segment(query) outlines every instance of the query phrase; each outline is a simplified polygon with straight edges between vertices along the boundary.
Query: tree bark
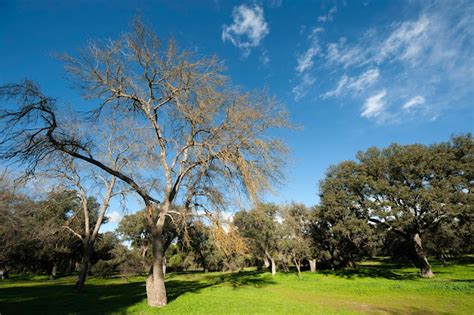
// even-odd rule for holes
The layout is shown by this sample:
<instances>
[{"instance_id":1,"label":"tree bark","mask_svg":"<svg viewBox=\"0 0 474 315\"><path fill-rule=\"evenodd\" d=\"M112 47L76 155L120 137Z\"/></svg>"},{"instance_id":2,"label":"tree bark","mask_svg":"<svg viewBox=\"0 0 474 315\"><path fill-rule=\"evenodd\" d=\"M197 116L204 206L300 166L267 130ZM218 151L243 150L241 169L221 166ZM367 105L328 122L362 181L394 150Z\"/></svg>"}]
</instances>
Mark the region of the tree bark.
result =
<instances>
[{"instance_id":1,"label":"tree bark","mask_svg":"<svg viewBox=\"0 0 474 315\"><path fill-rule=\"evenodd\" d=\"M274 259L272 258L270 258L271 264L271 272L273 277L275 275L277 270L276 265L276 263Z\"/></svg>"},{"instance_id":2,"label":"tree bark","mask_svg":"<svg viewBox=\"0 0 474 315\"><path fill-rule=\"evenodd\" d=\"M55 263L53 263L52 267L49 273L49 280L53 280L56 279L57 271L57 264Z\"/></svg>"},{"instance_id":3,"label":"tree bark","mask_svg":"<svg viewBox=\"0 0 474 315\"><path fill-rule=\"evenodd\" d=\"M310 267L310 271L314 273L317 271L317 261L316 259L313 259L309 260Z\"/></svg>"},{"instance_id":4,"label":"tree bark","mask_svg":"<svg viewBox=\"0 0 474 315\"><path fill-rule=\"evenodd\" d=\"M163 275L166 276L166 266L167 260L166 262L166 257L164 257L163 260Z\"/></svg>"},{"instance_id":5,"label":"tree bark","mask_svg":"<svg viewBox=\"0 0 474 315\"><path fill-rule=\"evenodd\" d=\"M265 268L268 269L270 267L270 263L269 259L265 256L263 258Z\"/></svg>"},{"instance_id":6,"label":"tree bark","mask_svg":"<svg viewBox=\"0 0 474 315\"><path fill-rule=\"evenodd\" d=\"M301 270L300 261L298 259L294 259L294 262L298 272L298 278L301 278Z\"/></svg>"},{"instance_id":7,"label":"tree bark","mask_svg":"<svg viewBox=\"0 0 474 315\"><path fill-rule=\"evenodd\" d=\"M149 274L146 281L147 301L149 306L154 307L161 307L167 304L167 297L165 283L164 278L164 274L163 265L164 261L163 234L157 231L155 227L152 236L153 263Z\"/></svg>"},{"instance_id":8,"label":"tree bark","mask_svg":"<svg viewBox=\"0 0 474 315\"><path fill-rule=\"evenodd\" d=\"M417 264L420 269L420 273L422 277L430 278L434 277L431 267L426 256L426 254L423 248L422 243L421 236L420 238L419 233L416 233L413 238L415 250L416 260Z\"/></svg>"},{"instance_id":9,"label":"tree bark","mask_svg":"<svg viewBox=\"0 0 474 315\"><path fill-rule=\"evenodd\" d=\"M90 266L90 260L92 253L94 244L87 240L84 243L84 249L83 256L81 262L80 272L77 280L75 286L76 290L80 291L83 289L87 276Z\"/></svg>"},{"instance_id":10,"label":"tree bark","mask_svg":"<svg viewBox=\"0 0 474 315\"><path fill-rule=\"evenodd\" d=\"M67 270L66 268L66 273L68 276L72 274L74 270L75 266L75 261L74 261L71 259L70 258L68 265Z\"/></svg>"}]
</instances>

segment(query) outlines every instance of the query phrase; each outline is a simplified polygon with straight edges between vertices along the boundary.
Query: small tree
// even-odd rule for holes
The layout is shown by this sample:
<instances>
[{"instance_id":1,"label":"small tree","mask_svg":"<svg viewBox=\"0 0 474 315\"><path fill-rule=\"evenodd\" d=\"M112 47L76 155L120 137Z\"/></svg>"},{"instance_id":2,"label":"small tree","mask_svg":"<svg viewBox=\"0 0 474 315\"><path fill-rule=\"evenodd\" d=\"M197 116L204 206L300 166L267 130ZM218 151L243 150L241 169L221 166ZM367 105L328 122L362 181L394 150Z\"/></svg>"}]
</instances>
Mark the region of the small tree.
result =
<instances>
[{"instance_id":1,"label":"small tree","mask_svg":"<svg viewBox=\"0 0 474 315\"><path fill-rule=\"evenodd\" d=\"M278 208L275 204L264 204L262 203L257 205L257 207L249 211L241 211L235 214L234 219L234 223L238 229L239 233L244 237L248 238L254 243L254 247L258 252L254 254L259 255L270 262L272 275L275 275L277 270L276 262L280 249L280 243L282 232L280 224L277 220Z\"/></svg>"},{"instance_id":2,"label":"small tree","mask_svg":"<svg viewBox=\"0 0 474 315\"><path fill-rule=\"evenodd\" d=\"M306 206L302 204L293 203L283 207L281 207L281 217L283 218L282 229L284 232L283 239L281 243L282 250L286 255L290 257L298 271L298 277L301 277L301 268L302 264L305 259L313 259L311 248L311 240L309 236L310 218L309 211Z\"/></svg>"}]
</instances>

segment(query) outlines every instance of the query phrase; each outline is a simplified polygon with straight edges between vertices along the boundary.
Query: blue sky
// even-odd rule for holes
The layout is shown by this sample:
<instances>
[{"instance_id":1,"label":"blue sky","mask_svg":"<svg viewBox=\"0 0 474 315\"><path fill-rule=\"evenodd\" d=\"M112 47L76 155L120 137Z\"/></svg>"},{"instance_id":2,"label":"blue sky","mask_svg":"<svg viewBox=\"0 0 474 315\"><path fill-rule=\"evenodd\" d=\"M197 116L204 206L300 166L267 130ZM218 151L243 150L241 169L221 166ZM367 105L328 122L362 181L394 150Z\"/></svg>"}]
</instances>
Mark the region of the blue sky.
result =
<instances>
[{"instance_id":1,"label":"blue sky","mask_svg":"<svg viewBox=\"0 0 474 315\"><path fill-rule=\"evenodd\" d=\"M373 146L383 147L393 143L430 143L447 140L452 134L472 132L474 123L474 58L473 49L474 27L474 4L470 1L359 1L202 1L3 1L0 6L0 84L28 77L37 80L46 93L68 104L79 102L78 95L69 89L61 64L52 56L56 53L73 53L91 39L115 38L128 29L131 20L137 12L150 24L162 38L175 37L180 46L204 55L215 54L224 61L232 82L245 90L266 88L285 103L293 123L302 128L281 133L291 150L286 179L268 199L277 202L296 201L311 205L317 202L317 185L329 165L354 157L357 151Z\"/></svg>"}]
</instances>

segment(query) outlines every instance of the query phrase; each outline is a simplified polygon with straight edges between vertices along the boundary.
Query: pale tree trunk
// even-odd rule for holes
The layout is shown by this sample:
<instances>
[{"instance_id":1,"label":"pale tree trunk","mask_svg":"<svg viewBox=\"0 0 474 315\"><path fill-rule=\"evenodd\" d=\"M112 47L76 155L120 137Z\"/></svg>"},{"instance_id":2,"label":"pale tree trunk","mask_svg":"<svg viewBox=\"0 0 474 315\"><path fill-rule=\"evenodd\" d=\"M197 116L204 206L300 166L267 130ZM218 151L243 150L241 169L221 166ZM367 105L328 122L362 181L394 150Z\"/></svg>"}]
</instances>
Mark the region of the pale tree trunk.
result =
<instances>
[{"instance_id":1,"label":"pale tree trunk","mask_svg":"<svg viewBox=\"0 0 474 315\"><path fill-rule=\"evenodd\" d=\"M423 248L422 243L421 236L420 238L419 233L416 233L413 238L415 249L416 258L418 267L420 268L420 273L422 277L430 278L434 277L431 267L426 256L426 254Z\"/></svg>"},{"instance_id":2,"label":"pale tree trunk","mask_svg":"<svg viewBox=\"0 0 474 315\"><path fill-rule=\"evenodd\" d=\"M92 254L93 248L93 243L87 240L84 243L84 249L83 256L81 262L80 272L77 280L75 286L76 290L81 291L84 286L90 266L90 259Z\"/></svg>"},{"instance_id":3,"label":"pale tree trunk","mask_svg":"<svg viewBox=\"0 0 474 315\"><path fill-rule=\"evenodd\" d=\"M141 250L141 254L142 260L141 259L142 268L142 272L148 272L146 271L150 268L149 267L147 263L146 256L148 250L148 246L143 246Z\"/></svg>"},{"instance_id":4,"label":"pale tree trunk","mask_svg":"<svg viewBox=\"0 0 474 315\"><path fill-rule=\"evenodd\" d=\"M268 262L268 260L270 261L272 277L273 276L276 274L277 270L275 259L267 252L269 251L265 251L265 255L267 259Z\"/></svg>"},{"instance_id":5,"label":"pale tree trunk","mask_svg":"<svg viewBox=\"0 0 474 315\"><path fill-rule=\"evenodd\" d=\"M164 267L164 243L162 229L164 222L164 217L163 220L159 220L160 227L154 226L152 228L152 240L153 262L151 269L146 281L147 301L149 306L154 307L161 307L167 304L167 297L165 283L163 265Z\"/></svg>"},{"instance_id":6,"label":"pale tree trunk","mask_svg":"<svg viewBox=\"0 0 474 315\"><path fill-rule=\"evenodd\" d=\"M166 263L167 265L166 257L163 257L163 275L166 276Z\"/></svg>"},{"instance_id":7,"label":"pale tree trunk","mask_svg":"<svg viewBox=\"0 0 474 315\"><path fill-rule=\"evenodd\" d=\"M49 274L49 279L52 280L56 279L57 271L57 266L56 262L54 262Z\"/></svg>"},{"instance_id":8,"label":"pale tree trunk","mask_svg":"<svg viewBox=\"0 0 474 315\"><path fill-rule=\"evenodd\" d=\"M295 258L294 261L296 267L298 272L298 278L301 278L301 264L300 260Z\"/></svg>"},{"instance_id":9,"label":"pale tree trunk","mask_svg":"<svg viewBox=\"0 0 474 315\"><path fill-rule=\"evenodd\" d=\"M274 259L272 258L270 258L271 264L271 272L273 277L275 275L277 270L276 265L276 263Z\"/></svg>"},{"instance_id":10,"label":"pale tree trunk","mask_svg":"<svg viewBox=\"0 0 474 315\"><path fill-rule=\"evenodd\" d=\"M268 269L270 267L270 263L269 259L265 256L263 258L265 268Z\"/></svg>"},{"instance_id":11,"label":"pale tree trunk","mask_svg":"<svg viewBox=\"0 0 474 315\"><path fill-rule=\"evenodd\" d=\"M314 273L317 271L317 261L316 259L313 259L309 260L310 267L310 271Z\"/></svg>"}]
</instances>

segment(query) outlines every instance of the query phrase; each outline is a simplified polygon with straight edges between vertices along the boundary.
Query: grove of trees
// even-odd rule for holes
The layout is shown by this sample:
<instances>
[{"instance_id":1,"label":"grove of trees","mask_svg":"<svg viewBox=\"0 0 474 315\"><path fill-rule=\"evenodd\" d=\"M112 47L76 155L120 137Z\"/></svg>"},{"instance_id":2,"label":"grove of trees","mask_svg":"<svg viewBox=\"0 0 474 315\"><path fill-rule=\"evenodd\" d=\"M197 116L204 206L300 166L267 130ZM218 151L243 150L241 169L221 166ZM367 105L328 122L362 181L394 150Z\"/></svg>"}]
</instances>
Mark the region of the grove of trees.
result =
<instances>
[{"instance_id":1,"label":"grove of trees","mask_svg":"<svg viewBox=\"0 0 474 315\"><path fill-rule=\"evenodd\" d=\"M287 150L274 131L289 126L285 112L279 102L263 91L243 92L230 84L219 59L203 57L177 47L174 41L163 42L137 18L129 32L115 40L91 43L78 54L62 56L68 79L89 105L68 109L42 91L36 83L27 80L0 86L0 96L5 103L1 114L0 158L22 170L3 176L0 186L0 267L5 273L47 273L51 277L78 272L76 290L82 290L88 274L107 276L113 274L147 274L146 287L148 304L157 308L167 303L165 280L166 270L200 269L204 271L221 270L236 271L248 266L268 267L272 274L295 267L299 277L307 265L313 273L319 268L354 268L360 260L380 255L410 262L419 269L422 277L434 277L428 256L443 260L472 252L473 227L474 143L471 134L453 136L449 141L430 145L391 145L384 149L372 148L358 153L355 161L345 161L330 167L319 186L319 204L311 207L296 203L280 205L261 201L264 192L281 179ZM107 212L121 200L125 205L133 198L137 198L140 210L124 216L116 232L101 233L100 228L108 220ZM44 189L16 190L13 177L18 174L22 183L47 183ZM239 204L249 204L241 210Z\"/></svg>"}]
</instances>

